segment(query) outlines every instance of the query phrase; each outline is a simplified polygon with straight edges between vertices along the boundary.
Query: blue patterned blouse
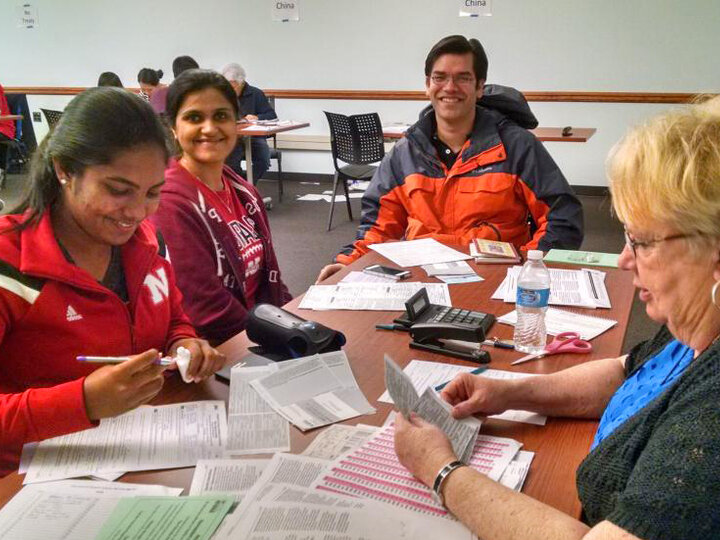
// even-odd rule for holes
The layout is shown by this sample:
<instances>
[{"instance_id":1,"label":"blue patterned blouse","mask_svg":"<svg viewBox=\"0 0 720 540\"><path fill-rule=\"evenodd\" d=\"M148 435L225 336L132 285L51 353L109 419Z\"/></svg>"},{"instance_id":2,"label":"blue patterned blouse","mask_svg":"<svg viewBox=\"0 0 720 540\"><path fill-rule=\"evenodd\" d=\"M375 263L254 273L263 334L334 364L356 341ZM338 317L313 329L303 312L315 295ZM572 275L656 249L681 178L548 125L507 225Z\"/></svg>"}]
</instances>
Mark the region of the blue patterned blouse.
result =
<instances>
[{"instance_id":1,"label":"blue patterned blouse","mask_svg":"<svg viewBox=\"0 0 720 540\"><path fill-rule=\"evenodd\" d=\"M674 339L661 351L642 365L636 372L625 381L612 397L602 416L591 450L613 433L615 429L657 397L681 375L693 359L694 350Z\"/></svg>"}]
</instances>

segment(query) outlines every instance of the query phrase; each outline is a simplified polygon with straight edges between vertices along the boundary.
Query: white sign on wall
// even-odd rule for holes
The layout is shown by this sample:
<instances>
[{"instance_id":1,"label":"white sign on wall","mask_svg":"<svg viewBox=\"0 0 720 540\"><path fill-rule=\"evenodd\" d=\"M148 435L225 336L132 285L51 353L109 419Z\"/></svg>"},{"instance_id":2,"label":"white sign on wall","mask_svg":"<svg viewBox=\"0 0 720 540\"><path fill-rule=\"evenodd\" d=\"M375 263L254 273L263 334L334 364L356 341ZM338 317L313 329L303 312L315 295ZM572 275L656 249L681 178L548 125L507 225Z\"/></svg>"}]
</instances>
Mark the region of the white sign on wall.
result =
<instances>
[{"instance_id":1,"label":"white sign on wall","mask_svg":"<svg viewBox=\"0 0 720 540\"><path fill-rule=\"evenodd\" d=\"M16 26L19 28L35 28L39 25L38 8L29 4L16 5L16 18L17 22Z\"/></svg>"},{"instance_id":2,"label":"white sign on wall","mask_svg":"<svg viewBox=\"0 0 720 540\"><path fill-rule=\"evenodd\" d=\"M458 0L460 4L459 16L464 17L492 16L492 0Z\"/></svg>"},{"instance_id":3,"label":"white sign on wall","mask_svg":"<svg viewBox=\"0 0 720 540\"><path fill-rule=\"evenodd\" d=\"M295 21L299 21L299 0L270 0L273 21L278 21L282 22Z\"/></svg>"}]
</instances>

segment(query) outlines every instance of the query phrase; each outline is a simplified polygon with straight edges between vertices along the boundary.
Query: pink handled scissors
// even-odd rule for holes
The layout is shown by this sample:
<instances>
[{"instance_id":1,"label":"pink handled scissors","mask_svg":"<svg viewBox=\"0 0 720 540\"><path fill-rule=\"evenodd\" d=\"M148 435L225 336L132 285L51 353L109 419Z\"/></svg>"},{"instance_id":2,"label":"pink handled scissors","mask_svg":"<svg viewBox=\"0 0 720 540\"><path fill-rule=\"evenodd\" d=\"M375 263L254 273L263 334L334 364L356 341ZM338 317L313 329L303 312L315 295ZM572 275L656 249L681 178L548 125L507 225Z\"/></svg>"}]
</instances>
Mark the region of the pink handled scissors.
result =
<instances>
[{"instance_id":1,"label":"pink handled scissors","mask_svg":"<svg viewBox=\"0 0 720 540\"><path fill-rule=\"evenodd\" d=\"M548 344L543 352L531 354L523 357L511 363L511 365L517 365L534 359L556 354L575 353L585 354L592 351L592 346L588 341L580 339L580 335L576 332L564 332L557 335L552 342Z\"/></svg>"}]
</instances>

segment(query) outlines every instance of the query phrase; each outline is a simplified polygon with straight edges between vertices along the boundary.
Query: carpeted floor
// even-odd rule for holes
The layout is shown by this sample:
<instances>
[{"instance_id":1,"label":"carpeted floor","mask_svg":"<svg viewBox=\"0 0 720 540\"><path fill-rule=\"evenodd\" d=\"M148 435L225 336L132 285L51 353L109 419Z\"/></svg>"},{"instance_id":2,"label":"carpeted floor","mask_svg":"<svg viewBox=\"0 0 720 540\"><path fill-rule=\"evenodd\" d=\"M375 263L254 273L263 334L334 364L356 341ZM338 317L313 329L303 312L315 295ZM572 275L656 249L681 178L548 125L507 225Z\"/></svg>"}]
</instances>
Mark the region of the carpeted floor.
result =
<instances>
[{"instance_id":1,"label":"carpeted floor","mask_svg":"<svg viewBox=\"0 0 720 540\"><path fill-rule=\"evenodd\" d=\"M285 194L281 203L277 199L277 183L271 180L261 180L258 187L263 194L273 197L273 207L269 213L274 242L284 280L294 295L300 294L312 284L323 265L329 263L340 248L353 241L360 213L360 199L352 199L354 222L349 221L344 203L336 203L333 229L326 233L326 223L330 204L323 201L297 201L298 196L309 193L320 193L331 188L331 184L325 182L309 183L285 181ZM622 249L624 242L621 224L611 216L609 197L581 196L585 214L585 239L581 249L617 253ZM657 325L646 316L643 305L636 298L626 338L625 349L655 333ZM26 179L25 175L10 175L0 195L5 202L5 212L12 208L20 199Z\"/></svg>"}]
</instances>

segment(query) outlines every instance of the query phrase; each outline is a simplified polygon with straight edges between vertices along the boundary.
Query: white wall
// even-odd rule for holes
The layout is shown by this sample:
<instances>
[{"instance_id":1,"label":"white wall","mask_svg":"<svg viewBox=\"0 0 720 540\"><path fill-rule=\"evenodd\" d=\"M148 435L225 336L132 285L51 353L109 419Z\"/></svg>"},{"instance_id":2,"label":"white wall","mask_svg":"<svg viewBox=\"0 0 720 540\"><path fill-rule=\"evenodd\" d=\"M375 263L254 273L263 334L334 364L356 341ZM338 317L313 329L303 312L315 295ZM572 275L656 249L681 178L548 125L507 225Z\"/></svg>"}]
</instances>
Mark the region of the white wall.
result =
<instances>
[{"instance_id":1,"label":"white wall","mask_svg":"<svg viewBox=\"0 0 720 540\"><path fill-rule=\"evenodd\" d=\"M0 7L0 80L4 86L92 86L102 70L116 71L128 86L134 86L136 73L142 67L162 68L170 81L172 58L183 53L193 55L203 67L219 67L228 61L239 61L246 67L251 82L265 88L418 90L423 88L423 61L429 47L440 38L453 32L477 37L485 44L490 60L489 81L531 90L670 92L718 91L720 81L715 52L720 49L720 2L709 0L605 0L494 0L493 17L476 19L458 18L458 0L299 0L301 21L293 24L270 21L270 0L210 0L200 3L183 0L93 0L28 0L39 9L39 26L34 29L16 28L14 10L19 1L1 0ZM646 105L556 104L531 103L542 126L597 126L598 133L588 144L548 143L548 147L574 185L605 185L602 164L608 149L629 125L665 107ZM355 112L378 111L384 121L413 121L422 102L376 102L304 100L280 100L276 105L282 117L312 121L308 135L328 132L321 110ZM330 157L311 152L286 153L287 171L329 172ZM30 107L63 105L65 97L32 97Z\"/></svg>"}]
</instances>

